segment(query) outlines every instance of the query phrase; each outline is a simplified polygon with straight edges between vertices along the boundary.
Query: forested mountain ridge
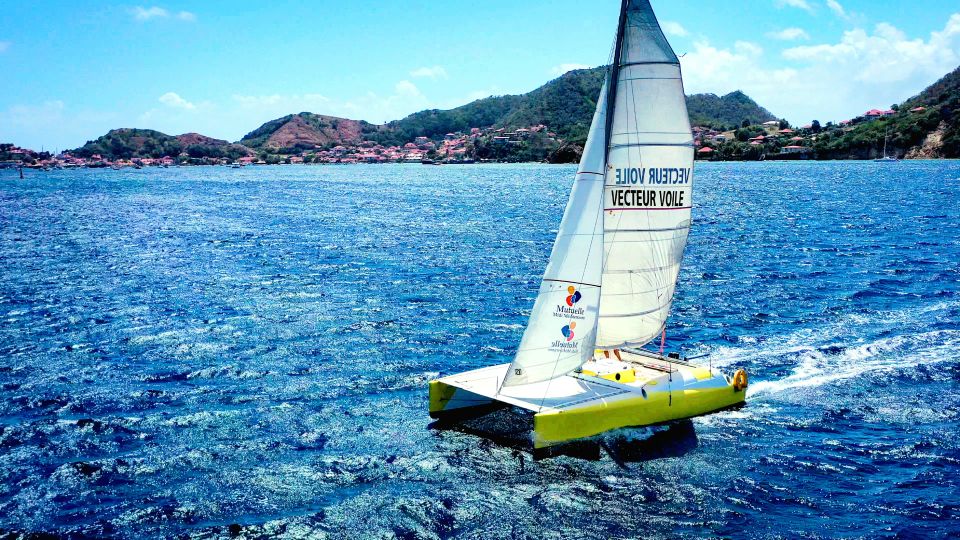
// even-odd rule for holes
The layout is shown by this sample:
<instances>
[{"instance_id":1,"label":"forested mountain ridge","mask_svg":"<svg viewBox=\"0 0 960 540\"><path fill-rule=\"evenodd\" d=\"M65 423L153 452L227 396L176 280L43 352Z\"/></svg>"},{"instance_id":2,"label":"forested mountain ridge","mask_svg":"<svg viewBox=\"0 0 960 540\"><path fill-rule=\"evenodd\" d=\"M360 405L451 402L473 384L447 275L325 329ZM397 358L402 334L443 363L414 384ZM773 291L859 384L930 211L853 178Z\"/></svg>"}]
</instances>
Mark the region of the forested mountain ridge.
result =
<instances>
[{"instance_id":1,"label":"forested mountain ridge","mask_svg":"<svg viewBox=\"0 0 960 540\"><path fill-rule=\"evenodd\" d=\"M364 138L386 145L401 145L421 136L441 140L447 133L466 132L473 128L503 128L509 130L543 124L561 139L577 143L585 141L594 114L606 71L605 66L595 68L571 71L526 94L488 97L450 110L425 110L377 127L369 123L308 114L291 115L269 122L244 137L240 142L256 149L270 147L270 139L279 131L310 116L321 118L328 123L336 121L361 124L360 129L350 133L362 132ZM745 119L753 124L776 119L773 115L739 90L721 97L711 94L698 94L686 98L693 124L721 128L739 127ZM301 128L308 129L312 126L318 131L313 138L340 143L354 142L349 138L337 138L318 133L323 130L307 122Z\"/></svg>"}]
</instances>

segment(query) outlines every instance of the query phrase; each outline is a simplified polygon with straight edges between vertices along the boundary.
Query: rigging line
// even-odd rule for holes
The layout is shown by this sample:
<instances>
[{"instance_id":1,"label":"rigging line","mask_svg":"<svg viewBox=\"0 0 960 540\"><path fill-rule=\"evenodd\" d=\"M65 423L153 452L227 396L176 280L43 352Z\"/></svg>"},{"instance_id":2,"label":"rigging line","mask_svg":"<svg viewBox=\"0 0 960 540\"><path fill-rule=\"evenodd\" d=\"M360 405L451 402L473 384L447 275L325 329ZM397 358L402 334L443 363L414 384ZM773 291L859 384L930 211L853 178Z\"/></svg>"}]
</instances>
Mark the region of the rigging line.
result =
<instances>
[{"instance_id":1,"label":"rigging line","mask_svg":"<svg viewBox=\"0 0 960 540\"><path fill-rule=\"evenodd\" d=\"M582 282L570 281L566 280L554 279L548 279L546 278L542 280L546 282L566 283L576 285L599 288L602 285L593 284ZM595 236L594 234L589 236ZM582 236L587 236L586 234Z\"/></svg>"}]
</instances>

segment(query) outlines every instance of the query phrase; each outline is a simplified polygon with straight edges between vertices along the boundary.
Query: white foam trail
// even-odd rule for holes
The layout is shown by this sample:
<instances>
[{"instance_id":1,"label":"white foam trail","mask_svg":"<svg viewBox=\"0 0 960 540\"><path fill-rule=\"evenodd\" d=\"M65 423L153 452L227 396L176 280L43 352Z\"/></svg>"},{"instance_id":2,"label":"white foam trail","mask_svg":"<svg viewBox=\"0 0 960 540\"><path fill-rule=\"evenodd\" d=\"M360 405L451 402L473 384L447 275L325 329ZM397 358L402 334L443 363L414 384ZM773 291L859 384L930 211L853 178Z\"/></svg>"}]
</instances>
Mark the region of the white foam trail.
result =
<instances>
[{"instance_id":1,"label":"white foam trail","mask_svg":"<svg viewBox=\"0 0 960 540\"><path fill-rule=\"evenodd\" d=\"M842 380L855 378L866 373L893 372L913 369L921 365L928 365L955 360L960 356L960 331L949 331L945 330L879 340L870 344L846 350L840 355L826 355L814 349L804 352L800 363L788 377L779 380L755 382L749 386L748 399L798 388L820 386ZM939 343L931 347L929 343Z\"/></svg>"},{"instance_id":2,"label":"white foam trail","mask_svg":"<svg viewBox=\"0 0 960 540\"><path fill-rule=\"evenodd\" d=\"M799 361L787 377L777 380L761 380L752 382L748 391L748 400L795 389L816 387L854 378L869 373L901 371L960 358L960 330L921 331L930 320L943 319L935 314L960 306L960 302L945 302L916 309L878 313L873 315L849 315L822 327L802 329L784 336L772 338L759 345L736 347L720 347L711 354L714 367L748 364L760 365L781 364L784 356L797 356ZM869 342L855 336L875 333L885 328L901 334ZM832 349L840 350L840 354L829 354Z\"/></svg>"}]
</instances>

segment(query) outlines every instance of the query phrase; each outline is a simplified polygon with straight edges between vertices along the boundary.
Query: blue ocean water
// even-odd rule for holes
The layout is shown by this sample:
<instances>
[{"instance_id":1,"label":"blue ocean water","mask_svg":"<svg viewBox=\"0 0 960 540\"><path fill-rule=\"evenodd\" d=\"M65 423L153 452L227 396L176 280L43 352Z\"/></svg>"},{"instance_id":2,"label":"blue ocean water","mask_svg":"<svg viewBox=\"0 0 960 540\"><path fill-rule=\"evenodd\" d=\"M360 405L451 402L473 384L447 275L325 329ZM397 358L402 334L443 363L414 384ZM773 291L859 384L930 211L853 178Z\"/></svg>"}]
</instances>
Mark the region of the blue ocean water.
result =
<instances>
[{"instance_id":1,"label":"blue ocean water","mask_svg":"<svg viewBox=\"0 0 960 540\"><path fill-rule=\"evenodd\" d=\"M960 536L960 162L895 163L723 163L698 165L694 227L669 330L668 347L726 369L747 368L752 381L748 406L667 427L621 430L554 458L536 460L503 431L525 433L527 417L506 411L475 427L433 430L427 413L426 384L432 377L508 361L521 336L576 169L556 166L343 166L28 172L25 181L0 170L0 533L48 533L70 537L517 538L878 538L932 538Z\"/></svg>"}]
</instances>

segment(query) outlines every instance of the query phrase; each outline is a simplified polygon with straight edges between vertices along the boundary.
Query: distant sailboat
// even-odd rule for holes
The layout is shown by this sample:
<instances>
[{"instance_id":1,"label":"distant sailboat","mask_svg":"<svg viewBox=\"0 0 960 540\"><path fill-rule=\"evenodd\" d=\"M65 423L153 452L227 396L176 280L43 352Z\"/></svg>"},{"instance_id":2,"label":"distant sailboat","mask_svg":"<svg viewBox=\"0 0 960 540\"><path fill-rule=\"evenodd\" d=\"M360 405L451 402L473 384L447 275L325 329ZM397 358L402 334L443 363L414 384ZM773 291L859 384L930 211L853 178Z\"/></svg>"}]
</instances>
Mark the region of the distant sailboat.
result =
<instances>
[{"instance_id":1,"label":"distant sailboat","mask_svg":"<svg viewBox=\"0 0 960 540\"><path fill-rule=\"evenodd\" d=\"M900 162L899 158L892 156L888 156L887 151L887 144L889 135L888 133L885 137L884 143L883 158L878 158L873 161L877 162Z\"/></svg>"},{"instance_id":2,"label":"distant sailboat","mask_svg":"<svg viewBox=\"0 0 960 540\"><path fill-rule=\"evenodd\" d=\"M587 143L546 272L518 351L512 362L443 378L430 383L430 412L436 419L498 402L534 412L533 446L541 448L627 426L642 426L697 416L743 403L748 379L743 369L733 377L681 361L678 354L662 355L665 331L691 223L694 147L678 59L668 43L647 0L623 0L614 55L597 107ZM641 349L655 340L662 344L658 353Z\"/></svg>"}]
</instances>

